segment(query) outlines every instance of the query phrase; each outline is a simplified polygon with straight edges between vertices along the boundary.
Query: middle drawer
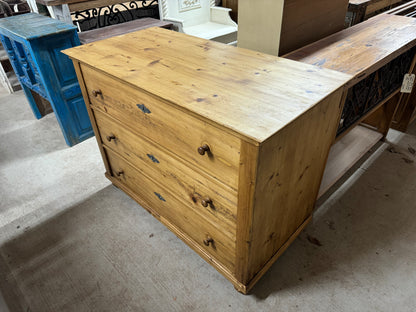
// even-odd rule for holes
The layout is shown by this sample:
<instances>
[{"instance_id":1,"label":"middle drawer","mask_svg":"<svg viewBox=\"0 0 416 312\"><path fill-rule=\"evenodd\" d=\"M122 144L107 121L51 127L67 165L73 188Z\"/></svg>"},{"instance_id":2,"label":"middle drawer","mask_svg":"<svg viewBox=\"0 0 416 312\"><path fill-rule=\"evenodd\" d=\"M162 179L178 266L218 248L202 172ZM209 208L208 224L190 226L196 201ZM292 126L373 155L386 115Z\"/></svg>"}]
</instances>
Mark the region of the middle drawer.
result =
<instances>
[{"instance_id":1,"label":"middle drawer","mask_svg":"<svg viewBox=\"0 0 416 312\"><path fill-rule=\"evenodd\" d=\"M208 176L199 174L173 157L167 152L128 130L113 119L98 110L94 110L95 119L101 136L103 145L109 147L127 160L134 166L145 174L164 186L179 199L192 207L207 218L212 220L219 226L228 228L235 232L236 226L237 193L229 187L220 184Z\"/></svg>"}]
</instances>

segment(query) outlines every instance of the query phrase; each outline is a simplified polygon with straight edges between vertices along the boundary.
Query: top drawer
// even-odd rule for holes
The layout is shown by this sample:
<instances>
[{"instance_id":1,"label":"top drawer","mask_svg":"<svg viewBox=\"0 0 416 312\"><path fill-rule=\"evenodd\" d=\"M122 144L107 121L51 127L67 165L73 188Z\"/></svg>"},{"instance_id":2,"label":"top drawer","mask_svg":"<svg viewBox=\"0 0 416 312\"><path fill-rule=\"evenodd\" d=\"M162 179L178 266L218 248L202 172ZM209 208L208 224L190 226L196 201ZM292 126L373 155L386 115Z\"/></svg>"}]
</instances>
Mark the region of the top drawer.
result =
<instances>
[{"instance_id":1,"label":"top drawer","mask_svg":"<svg viewBox=\"0 0 416 312\"><path fill-rule=\"evenodd\" d=\"M116 80L87 66L80 65L91 105L96 109L100 109L111 115L136 132L165 147L185 161L197 167L237 190L238 178L240 140L233 136L205 122L187 114L155 97ZM208 147L210 151L204 152L203 147Z\"/></svg>"}]
</instances>

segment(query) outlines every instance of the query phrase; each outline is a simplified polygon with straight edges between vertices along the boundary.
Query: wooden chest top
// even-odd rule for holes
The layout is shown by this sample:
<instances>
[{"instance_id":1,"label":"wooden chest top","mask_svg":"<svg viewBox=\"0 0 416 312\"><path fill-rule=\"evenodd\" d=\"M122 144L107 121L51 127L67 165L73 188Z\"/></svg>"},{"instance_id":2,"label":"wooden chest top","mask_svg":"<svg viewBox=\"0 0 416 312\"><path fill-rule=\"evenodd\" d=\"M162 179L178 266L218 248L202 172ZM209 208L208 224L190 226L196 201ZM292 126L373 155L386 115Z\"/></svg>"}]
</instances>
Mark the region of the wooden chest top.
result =
<instances>
[{"instance_id":1,"label":"wooden chest top","mask_svg":"<svg viewBox=\"0 0 416 312\"><path fill-rule=\"evenodd\" d=\"M348 82L352 76L330 70L210 41L159 28L151 28L140 31L77 47L65 52L70 57L106 73L134 87L150 93L185 111L211 121L242 138L255 143L261 143Z\"/></svg>"}]
</instances>

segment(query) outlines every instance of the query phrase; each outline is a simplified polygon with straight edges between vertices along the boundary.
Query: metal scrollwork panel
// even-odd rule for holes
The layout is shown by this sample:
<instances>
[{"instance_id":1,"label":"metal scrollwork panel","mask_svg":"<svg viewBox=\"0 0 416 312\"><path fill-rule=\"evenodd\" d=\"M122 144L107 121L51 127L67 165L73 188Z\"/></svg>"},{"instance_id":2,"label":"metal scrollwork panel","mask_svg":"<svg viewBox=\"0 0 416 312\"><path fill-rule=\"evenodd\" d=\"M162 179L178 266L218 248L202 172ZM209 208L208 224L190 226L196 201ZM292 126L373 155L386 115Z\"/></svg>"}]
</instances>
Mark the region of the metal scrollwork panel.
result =
<instances>
[{"instance_id":1,"label":"metal scrollwork panel","mask_svg":"<svg viewBox=\"0 0 416 312\"><path fill-rule=\"evenodd\" d=\"M77 24L81 31L85 31L126 22L141 18L148 17L159 19L158 0L137 0L139 1L123 2L118 4L95 8L82 11L78 11L71 13L74 19L74 23Z\"/></svg>"},{"instance_id":2,"label":"metal scrollwork panel","mask_svg":"<svg viewBox=\"0 0 416 312\"><path fill-rule=\"evenodd\" d=\"M342 114L340 124L338 128L337 135L339 135L346 130L368 112L379 104L401 86L404 75L408 72L414 55L415 55L416 49L414 48L402 54L372 74L349 89Z\"/></svg>"}]
</instances>

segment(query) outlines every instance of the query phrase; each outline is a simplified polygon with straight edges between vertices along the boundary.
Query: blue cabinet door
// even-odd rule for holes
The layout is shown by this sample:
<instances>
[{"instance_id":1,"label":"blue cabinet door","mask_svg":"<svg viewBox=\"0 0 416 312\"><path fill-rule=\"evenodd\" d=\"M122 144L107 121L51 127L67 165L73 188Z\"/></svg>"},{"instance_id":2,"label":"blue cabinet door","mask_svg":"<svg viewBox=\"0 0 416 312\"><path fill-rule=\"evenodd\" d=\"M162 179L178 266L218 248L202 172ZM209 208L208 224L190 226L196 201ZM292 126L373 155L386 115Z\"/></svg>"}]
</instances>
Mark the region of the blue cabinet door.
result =
<instances>
[{"instance_id":1,"label":"blue cabinet door","mask_svg":"<svg viewBox=\"0 0 416 312\"><path fill-rule=\"evenodd\" d=\"M42 115L31 93L35 92L49 101L55 114L64 136L66 143L71 146L93 136L93 131L76 76L72 61L60 51L65 49L80 45L79 39L75 27L54 19L31 13L2 19L0 21L0 38L8 53L13 67L17 75L31 107L36 117L41 119Z\"/></svg>"}]
</instances>

